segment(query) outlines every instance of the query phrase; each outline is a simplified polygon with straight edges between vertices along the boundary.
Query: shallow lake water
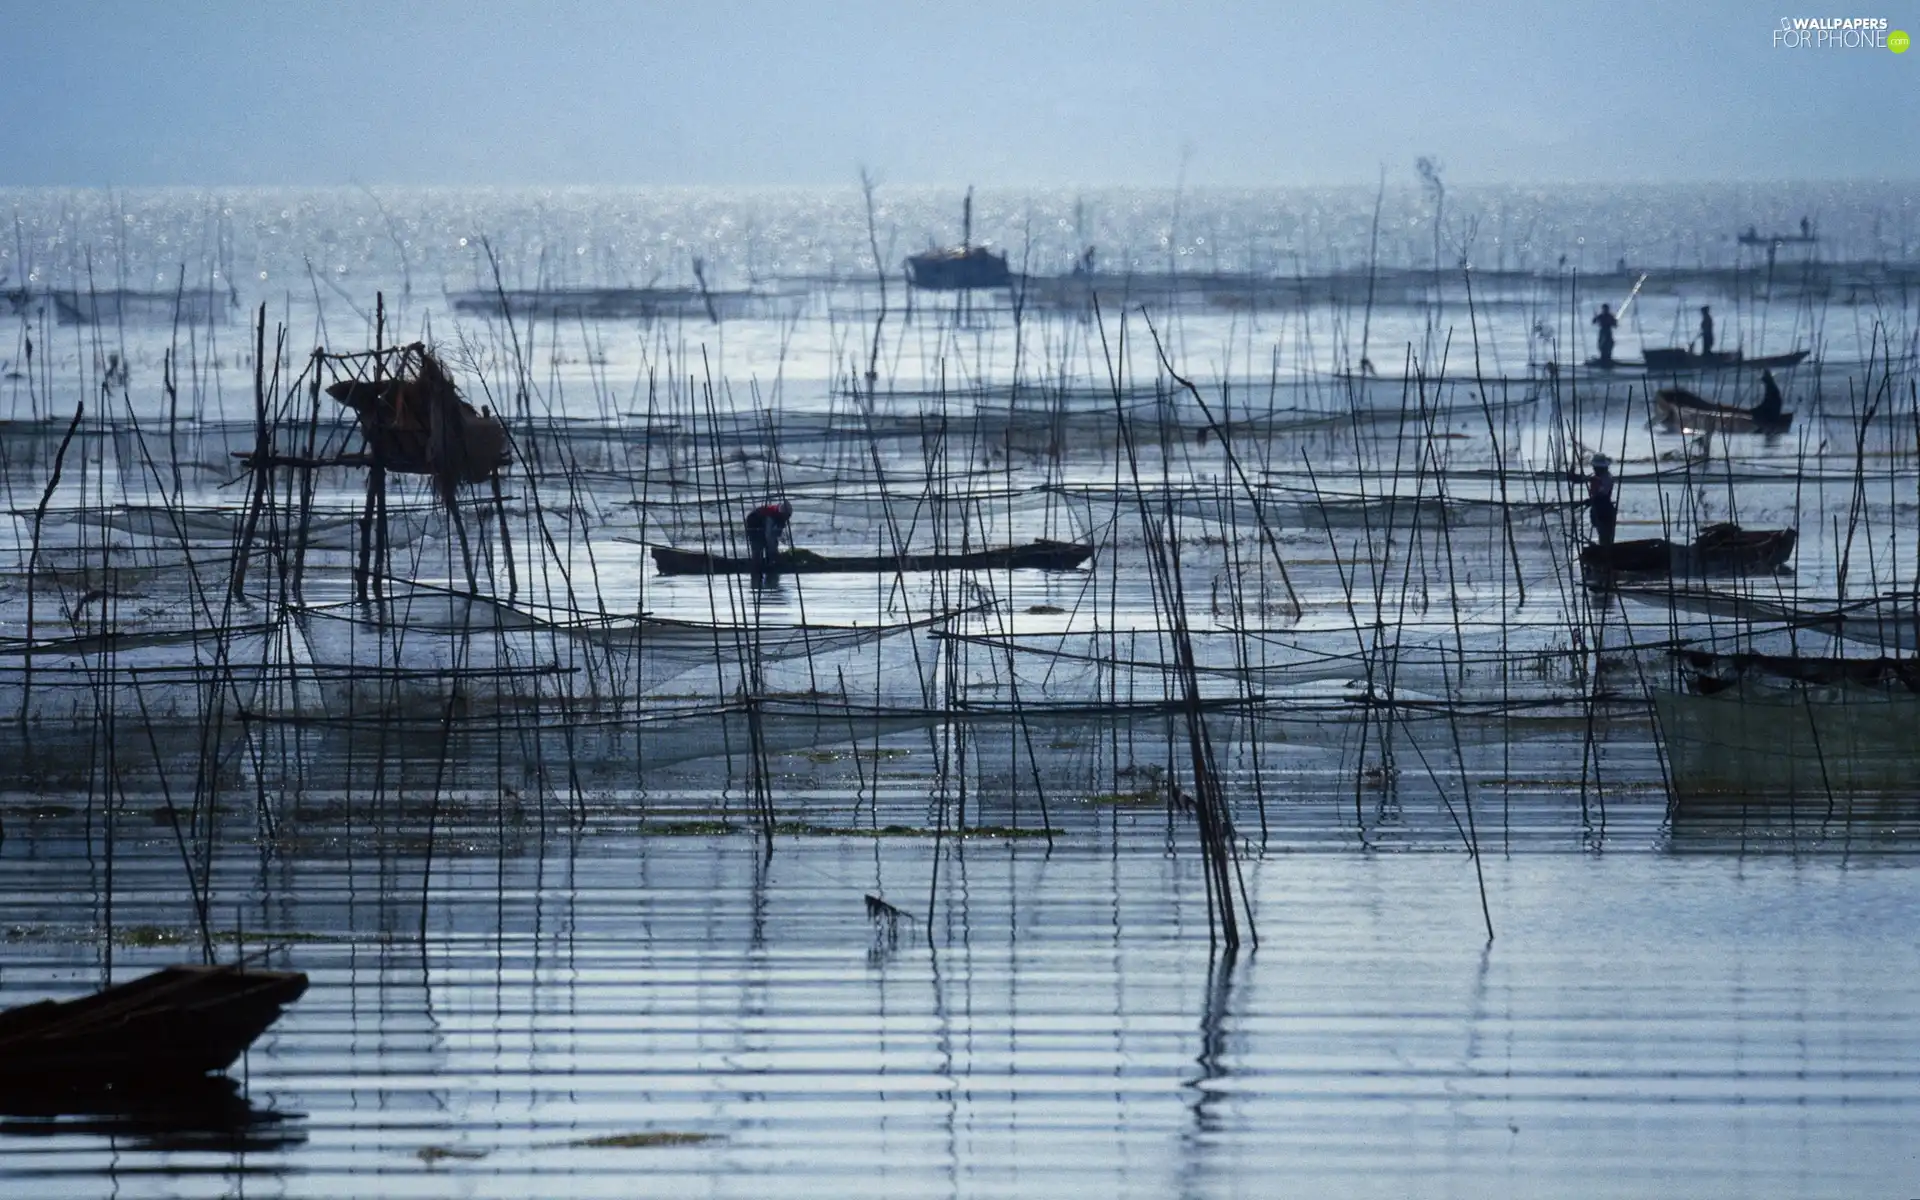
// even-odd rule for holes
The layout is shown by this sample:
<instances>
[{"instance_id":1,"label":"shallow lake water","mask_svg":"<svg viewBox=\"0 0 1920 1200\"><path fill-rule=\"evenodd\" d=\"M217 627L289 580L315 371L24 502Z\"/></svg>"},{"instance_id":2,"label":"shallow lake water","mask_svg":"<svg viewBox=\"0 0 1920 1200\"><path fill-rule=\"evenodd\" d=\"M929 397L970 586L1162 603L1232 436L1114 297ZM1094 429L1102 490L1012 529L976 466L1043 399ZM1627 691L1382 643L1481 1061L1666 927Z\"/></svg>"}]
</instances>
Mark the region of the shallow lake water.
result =
<instances>
[{"instance_id":1,"label":"shallow lake water","mask_svg":"<svg viewBox=\"0 0 1920 1200\"><path fill-rule=\"evenodd\" d=\"M1920 1176L1911 1134L1920 1097L1910 863L1896 853L1740 854L1732 837L1580 855L1527 849L1484 859L1495 940L1487 943L1470 859L1444 843L1384 852L1277 849L1245 862L1261 943L1230 961L1210 955L1197 856L1170 853L1162 814L1070 818L1052 850L1030 839L945 839L937 883L928 839L784 836L766 858L752 836L640 836L588 828L442 861L427 892L423 942L419 859L342 847L289 862L222 864L263 884L260 902L225 923L311 973L313 988L246 1058L247 1121L0 1124L0 1173L18 1195L887 1195L1862 1195L1906 1193ZM100 953L53 895L99 869L62 838L9 841L4 1000L74 991L99 980ZM166 848L129 852L116 883L119 925L116 973L180 957L152 941L186 935ZM882 895L911 915L872 920L867 895Z\"/></svg>"},{"instance_id":2,"label":"shallow lake water","mask_svg":"<svg viewBox=\"0 0 1920 1200\"><path fill-rule=\"evenodd\" d=\"M371 340L370 292L388 293L388 337L427 337L516 433L513 472L451 522L419 479L394 481L381 603L355 599L364 481L359 465L319 472L311 498L279 476L251 528L236 456L255 448L253 371L239 318L174 327L127 299L113 327L25 305L0 391L0 823L0 1006L80 994L210 952L306 971L313 985L220 1085L116 1116L0 1115L0 1192L25 1196L1855 1196L1920 1194L1920 994L1912 796L1863 804L1669 803L1669 765L1646 697L1674 680L1679 645L1817 654L1879 652L1796 616L1920 579L1912 304L1760 276L1730 243L1696 247L1647 291L1632 331L1644 345L1686 341L1694 288L1727 291L1725 330L1753 350L1814 349L1787 379L1797 422L1786 437L1700 439L1650 420L1651 379L1564 371L1622 257L1657 259L1744 191L1702 188L1630 206L1602 194L1461 194L1488 219L1546 232L1495 252L1507 294L1425 293L1424 233L1388 239L1399 295L1363 317L1350 297L1245 307L1192 284L1152 318L1197 398L1163 371L1132 293L1106 312L922 303L911 319L865 275L865 226L849 196L395 195L389 227L359 193L134 194L120 223L92 197L15 195L37 286L78 288L76 246L107 238L122 287L159 290L181 245L288 334L271 415L295 449L320 393L294 384L310 340L341 351ZM1143 272L1173 245L1185 272L1304 270L1331 289L1366 244L1372 194L1202 196L1185 240L1162 241L1161 196L1108 196L1094 235ZM1769 619L1727 615L1732 600L1583 587L1581 476L1596 449L1619 460L1622 536L1676 538L1718 520L1799 531L1790 566L1739 585ZM776 494L796 499L795 543L831 555L1083 539L1094 553L1081 569L791 576L773 586L660 573L646 546L735 548L738 513ZM451 303L481 277L471 234L500 230L510 286L629 286L704 250L723 284L778 294L770 312L504 324ZM1826 201L1834 250L1890 279L1911 267L1903 197L1803 188L1773 220ZM1219 945L1194 816L1198 740L1230 812L1245 945ZM1042 195L1039 253L1077 256L1071 197ZM1755 380L1737 371L1692 381L1715 400L1743 403ZM1386 378L1348 378L1362 319ZM1004 240L1022 206L983 194L982 222ZM354 428L329 408L315 445L350 450ZM932 222L933 200L914 195L885 219ZM1196 665L1175 671L1177 611ZM1888 602L1894 649L1916 625Z\"/></svg>"}]
</instances>

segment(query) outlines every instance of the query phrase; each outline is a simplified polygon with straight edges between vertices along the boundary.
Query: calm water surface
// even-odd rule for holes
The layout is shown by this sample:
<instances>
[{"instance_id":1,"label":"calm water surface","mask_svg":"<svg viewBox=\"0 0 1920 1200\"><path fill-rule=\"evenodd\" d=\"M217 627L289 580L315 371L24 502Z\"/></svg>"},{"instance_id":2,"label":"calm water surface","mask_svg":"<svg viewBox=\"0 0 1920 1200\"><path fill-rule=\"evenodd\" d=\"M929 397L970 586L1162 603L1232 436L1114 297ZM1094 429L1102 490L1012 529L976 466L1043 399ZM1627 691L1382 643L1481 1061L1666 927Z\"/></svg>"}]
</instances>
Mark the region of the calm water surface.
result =
<instances>
[{"instance_id":1,"label":"calm water surface","mask_svg":"<svg viewBox=\"0 0 1920 1200\"><path fill-rule=\"evenodd\" d=\"M635 836L609 811L577 831L454 829L432 874L421 941L421 855L339 841L286 862L235 849L218 867L231 896L258 890L225 924L313 975L313 988L245 1060L251 1124L186 1120L187 1129L12 1120L0 1128L0 1174L19 1195L1275 1195L1896 1195L1920 1181L1911 1134L1920 1101L1911 864L1880 849L1764 852L1725 827L1690 841L1627 809L1613 850L1581 856L1527 846L1484 862L1497 940L1487 945L1470 860L1434 833L1397 852L1288 849L1283 838L1246 863L1262 944L1231 962L1209 957L1198 861L1183 831L1172 854L1163 813L1066 810L1053 851L1035 840L943 839L937 883L930 839L789 835L765 858L750 835ZM104 870L66 830L77 817L8 818L5 1001L77 992L102 978L101 906L59 900ZM115 977L191 954L192 924L169 843L123 847L114 882ZM866 894L882 895L912 915L872 921ZM892 796L882 815L910 816L911 798Z\"/></svg>"},{"instance_id":2,"label":"calm water surface","mask_svg":"<svg viewBox=\"0 0 1920 1200\"><path fill-rule=\"evenodd\" d=\"M1722 330L1749 349L1816 349L1787 385L1801 417L1786 440L1722 446L1694 476L1687 439L1648 427L1644 381L1530 375L1529 359L1566 359L1590 334L1573 274L1633 263L1742 267L1730 231L1816 215L1830 259L1909 267L1918 239L1911 189L1859 187L1456 193L1460 212L1480 219L1475 265L1541 272L1538 287L1477 312L1398 299L1371 317L1378 361L1447 365L1438 418L1403 417L1404 386L1336 383L1362 317L1349 302L1252 312L1196 301L1161 327L1218 406L1283 421L1240 453L1289 514L1276 539L1305 607L1293 616L1190 404L1141 410L1146 481L1211 488L1181 516L1188 606L1211 690L1259 708L1213 718L1260 945L1214 955L1193 824L1157 787L1184 737L1163 715L1088 714L1086 708L1167 697L1159 601L1103 386L1109 361L1142 386L1158 369L1139 325L1113 357L1081 313L929 310L889 317L878 418L957 422L955 444L927 452L920 425L875 442L840 388L879 309L857 193L408 192L384 197L392 225L364 192L9 193L22 227L0 270L42 288L85 288L86 250L114 287L164 291L187 269L289 324L288 379L310 345L365 345L374 290L388 293L390 328L450 349L469 395L532 392L513 417L541 462L507 496L522 605L725 622L895 623L983 601L951 655L923 629L743 666L716 636L611 651L591 639L349 611L345 535L309 556L305 610L271 663L258 631L228 638L254 666L415 672L401 734L325 679L226 738L213 771L198 774L209 595L223 596L254 390L240 323L66 327L44 312L7 326L0 591L0 1006L85 992L200 953L183 852L208 871L211 939L310 973L313 987L236 1069L243 1096L195 1096L132 1118L0 1118L0 1193L24 1196L1920 1196L1920 949L1911 861L1920 813L1671 815L1641 691L1673 638L1732 634L1643 601L1595 605L1572 578L1569 464L1602 447L1622 462L1623 537L1685 531L1718 518L1801 528L1794 573L1759 582L1775 598L1869 594L1920 576L1911 362L1861 364L1916 337L1912 298L1778 298L1739 275ZM1371 191L1190 196L1175 229L1171 193L980 195L980 233L1060 271L1087 241L1133 269L1327 274L1365 260ZM752 496L797 495L801 544L831 552L883 553L900 527L948 546L1074 535L1099 545L1091 572L890 580L809 577L768 593L652 574L641 543L707 544ZM522 362L499 324L453 311L445 293L481 282L484 233L512 286L682 284L699 253L720 287L798 288L791 312L542 326ZM1503 462L1528 513L1510 527L1456 509L1446 532L1372 523L1383 491L1490 500ZM1478 703L1474 714L1401 721L1390 758L1343 706L1374 678L1366 659L1395 661L1400 699ZM32 515L70 412L93 405L42 534L34 625L26 621ZM763 852L736 694L777 696L762 729L777 835ZM1698 294L1655 280L1623 345L1685 343ZM457 539L414 511L395 574L458 582ZM1390 195L1381 263L1419 268L1433 243L1417 192ZM889 196L880 217L902 254L948 227L953 197ZM1066 415L1030 445L964 423L1022 402ZM448 672L468 672L455 736L422 728ZM1016 697L1084 707L1015 724L973 710ZM177 843L166 812L218 796L218 822ZM356 511L358 476L321 480L336 535ZM161 425L167 356L186 366L180 429ZM1463 374L1477 340L1490 374L1527 375L1482 400ZM139 508L174 499L200 531L140 527ZM79 639L40 654L31 689L18 669L25 635ZM265 621L260 572L227 621ZM1859 438L1868 394L1891 396ZM1738 402L1738 378L1700 384Z\"/></svg>"}]
</instances>

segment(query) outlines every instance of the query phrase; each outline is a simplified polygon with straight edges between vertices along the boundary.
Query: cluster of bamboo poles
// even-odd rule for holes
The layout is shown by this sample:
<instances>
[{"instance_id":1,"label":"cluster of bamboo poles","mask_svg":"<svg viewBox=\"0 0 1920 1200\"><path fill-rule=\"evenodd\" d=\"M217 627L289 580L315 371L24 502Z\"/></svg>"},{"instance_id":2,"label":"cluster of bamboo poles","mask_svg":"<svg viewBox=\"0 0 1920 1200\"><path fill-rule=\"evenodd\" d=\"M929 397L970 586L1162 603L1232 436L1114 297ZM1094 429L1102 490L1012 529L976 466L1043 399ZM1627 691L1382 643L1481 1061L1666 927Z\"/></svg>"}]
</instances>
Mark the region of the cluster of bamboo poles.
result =
<instances>
[{"instance_id":1,"label":"cluster of bamboo poles","mask_svg":"<svg viewBox=\"0 0 1920 1200\"><path fill-rule=\"evenodd\" d=\"M1049 750L1035 728L1033 632L1022 627L1022 599L1066 591L1069 615L1106 652L1074 699L1090 714L1138 711L1167 717L1155 751L1114 723L1106 763L1110 772L1157 751L1169 778L1169 813L1192 814L1211 914L1210 929L1230 952L1255 915L1239 856L1266 841L1269 801L1283 784L1250 742L1251 785L1239 804L1223 767L1219 719L1304 720L1300 707L1263 695L1276 635L1316 608L1350 641L1356 693L1340 720L1358 731L1351 773L1352 819L1364 837L1368 794L1411 754L1478 868L1484 784L1475 785L1462 727L1533 703L1514 689L1525 663L1565 686L1548 699L1586 722L1578 781L1582 817L1604 831L1606 796L1597 752L1607 720L1636 709L1609 691L1602 670L1618 621L1643 675L1647 654L1699 637L1668 608L1666 631L1637 628L1631 610L1584 585L1575 552L1586 538L1578 502L1584 460L1596 448L1629 449L1648 398L1639 386L1584 379L1574 370L1527 388L1480 369L1481 317L1463 271L1472 372L1455 371L1452 336L1410 348L1386 404L1364 374L1283 390L1271 374L1194 384L1171 337L1134 312L1088 320L1016 311L1011 363L988 360L971 309L946 321L924 309L892 335L928 339L941 372L921 389L883 384L888 332L884 275L877 308L846 322L847 367L827 410L800 414L780 390L735 392L690 342L686 326L654 329L634 392L624 403L602 374L586 403L567 396L559 368L536 378L541 349L607 335L515 318L504 290L489 342L462 346L466 386L508 425L511 465L448 508L388 472L323 400L328 381L380 377L393 358L383 299L376 299L369 348L317 349L301 361L263 307L253 319L251 422L226 424L193 416L211 373L191 338L164 358L162 422L141 416L123 379L101 369L84 379L75 411L5 439L10 455L60 435L45 465L30 452L20 464L46 480L26 514L18 729L42 737L35 695L50 687L52 663L79 665L93 727L83 753L97 767L145 742L207 940L216 816L239 779L251 782L249 811L270 839L288 794L332 786L305 775L320 744L346 738L337 780L427 834L421 884L424 923L437 828L476 765L460 757L461 738L486 734L494 783L530 779L578 822L589 804L590 779L629 766L644 787L641 726L685 702L666 703L623 663L665 641L700 662L673 677L697 680L697 715L721 718L719 756L745 766L748 814L772 854L785 803L771 730L803 676L805 702L844 720L856 744L879 714L922 713L934 763L932 898L944 837L969 829L969 803L1057 832ZM1095 566L1070 583L942 574L876 579L869 610L872 658L821 650L844 627L809 615L816 586L794 578L777 597L742 576L708 577L694 631L648 622L660 585L627 555L604 565L617 537L660 538L739 552L739 514L774 497L804 498L801 529L854 527L880 553L965 550L1036 533L1096 546ZM1876 334L1874 362L1847 375L1845 412L1817 384L1809 399L1846 421L1854 439L1845 522L1831 514L1841 600L1861 566L1877 591L1905 578L1883 576L1911 550L1890 513L1910 481L1920 499L1912 363ZM1661 530L1680 541L1720 491L1737 517L1739 453L1661 463L1647 431ZM194 648L189 662L146 665L115 572L166 571ZM238 508L207 504L186 483L212 453L251 468ZM154 687L182 683L190 700L175 723L193 734L190 783L161 743L169 724L149 711ZM261 701L262 688L344 683L345 710L279 712ZM453 605L464 615L445 645L416 663L408 651L446 631L423 631L410 614L424 602ZM343 616L347 655L337 663L305 661L313 621ZM138 507L155 535L139 550L98 531ZM438 747L425 780L393 764L410 737ZM116 769L89 776L111 821L128 780ZM1149 380L1132 376L1131 330L1144 323L1154 348ZM1789 479L1822 480L1820 447L1803 438ZM192 532L211 511L232 516L226 545ZM80 333L87 363L107 362L109 330ZM45 358L31 377L36 415L53 394ZM1450 754L1414 733L1417 718L1439 718ZM95 580L95 602L73 604L61 577ZM1235 807L1258 813L1258 843L1239 833ZM50 556L50 517L79 531ZM1472 486L1492 520L1460 521ZM323 548L317 531L344 520L345 543ZM1076 356L1098 364L1090 387L1074 382ZM1799 600L1799 577L1771 581L1775 596ZM1304 579L1300 562L1324 546L1326 568ZM1476 465L1456 465L1451 448L1471 438ZM1562 301L1576 322L1583 300L1573 278ZM871 693L857 694L849 669L871 675ZM1228 651L1209 659L1199 647L1220 636ZM55 637L44 604L62 605Z\"/></svg>"}]
</instances>

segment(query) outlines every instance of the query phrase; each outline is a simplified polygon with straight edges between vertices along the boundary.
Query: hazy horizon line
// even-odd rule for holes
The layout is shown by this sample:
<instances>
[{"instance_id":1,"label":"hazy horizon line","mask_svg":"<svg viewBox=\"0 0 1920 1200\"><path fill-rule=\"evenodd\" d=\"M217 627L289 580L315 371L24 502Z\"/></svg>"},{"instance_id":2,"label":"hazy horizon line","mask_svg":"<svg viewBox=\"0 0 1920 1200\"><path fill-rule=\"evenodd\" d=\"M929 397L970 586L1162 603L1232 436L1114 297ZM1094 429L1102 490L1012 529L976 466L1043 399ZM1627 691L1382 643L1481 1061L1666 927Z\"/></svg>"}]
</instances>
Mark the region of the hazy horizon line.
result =
<instances>
[{"instance_id":1,"label":"hazy horizon line","mask_svg":"<svg viewBox=\"0 0 1920 1200\"><path fill-rule=\"evenodd\" d=\"M608 189L674 191L812 191L858 189L861 185L857 172L843 182L636 182L590 181L490 182L349 181L321 183L294 181L265 182L67 183L0 183L0 193L44 191L90 191L95 192L245 190L369 191L493 190L502 191ZM1166 192L1351 189L1371 191L1379 188L1420 190L1424 185L1408 168L1409 178L1346 182L1082 181L1067 183L960 180L946 181L874 179L876 190L892 188L915 191L965 190L1014 191L1128 190ZM1507 180L1443 177L1449 188L1730 187L1777 186L1920 185L1920 173L1876 175L1594 179L1590 178L1554 178Z\"/></svg>"}]
</instances>

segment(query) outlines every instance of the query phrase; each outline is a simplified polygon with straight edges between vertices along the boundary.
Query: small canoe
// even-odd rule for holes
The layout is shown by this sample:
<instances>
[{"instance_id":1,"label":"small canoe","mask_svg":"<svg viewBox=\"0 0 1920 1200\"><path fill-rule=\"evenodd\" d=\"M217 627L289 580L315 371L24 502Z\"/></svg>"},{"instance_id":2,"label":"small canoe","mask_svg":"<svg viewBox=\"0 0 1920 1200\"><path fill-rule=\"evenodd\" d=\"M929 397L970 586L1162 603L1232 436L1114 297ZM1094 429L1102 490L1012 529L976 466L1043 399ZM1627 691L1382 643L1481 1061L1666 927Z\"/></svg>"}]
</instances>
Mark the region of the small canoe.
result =
<instances>
[{"instance_id":1,"label":"small canoe","mask_svg":"<svg viewBox=\"0 0 1920 1200\"><path fill-rule=\"evenodd\" d=\"M1655 409L1660 421L1689 433L1755 433L1774 435L1786 432L1791 427L1793 412L1767 412L1763 407L1747 408L1714 404L1683 388L1669 388L1658 391L1655 400Z\"/></svg>"},{"instance_id":2,"label":"small canoe","mask_svg":"<svg viewBox=\"0 0 1920 1200\"><path fill-rule=\"evenodd\" d=\"M159 1087L226 1069L308 988L305 973L180 964L69 1002L41 1001L0 1012L0 1091L14 1095L62 1093L100 1089Z\"/></svg>"},{"instance_id":3,"label":"small canoe","mask_svg":"<svg viewBox=\"0 0 1920 1200\"><path fill-rule=\"evenodd\" d=\"M1652 348L1643 350L1643 358L1647 371L1700 371L1736 368L1784 368L1797 365L1809 356L1810 351L1804 349L1777 355L1747 358L1738 350L1713 352L1709 354L1696 353L1684 347Z\"/></svg>"},{"instance_id":4,"label":"small canoe","mask_svg":"<svg viewBox=\"0 0 1920 1200\"><path fill-rule=\"evenodd\" d=\"M1640 371L1666 373L1699 372L1745 368L1753 369L1788 368L1803 362L1810 354L1809 350L1797 350L1789 353L1751 358L1744 357L1740 351L1715 352L1709 355L1695 353L1683 347L1646 349L1640 360L1616 359L1604 363L1596 357L1589 357L1584 364L1587 369L1622 371Z\"/></svg>"},{"instance_id":5,"label":"small canoe","mask_svg":"<svg viewBox=\"0 0 1920 1200\"><path fill-rule=\"evenodd\" d=\"M1058 571L1076 568L1093 556L1093 546L1044 540L1020 546L990 548L964 553L917 553L871 556L829 556L798 549L776 556L775 574L852 573L910 573L965 570L1032 569ZM660 575L703 575L752 574L753 563L747 558L655 546L649 548Z\"/></svg>"},{"instance_id":6,"label":"small canoe","mask_svg":"<svg viewBox=\"0 0 1920 1200\"><path fill-rule=\"evenodd\" d=\"M1770 573L1783 567L1791 556L1798 538L1795 529L1745 531L1738 526L1724 523L1705 528L1691 544L1674 543L1665 539L1643 539L1583 547L1579 558L1589 578L1604 581L1625 576L1732 576Z\"/></svg>"}]
</instances>

